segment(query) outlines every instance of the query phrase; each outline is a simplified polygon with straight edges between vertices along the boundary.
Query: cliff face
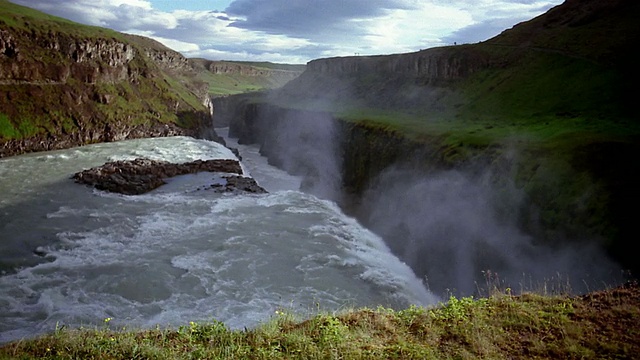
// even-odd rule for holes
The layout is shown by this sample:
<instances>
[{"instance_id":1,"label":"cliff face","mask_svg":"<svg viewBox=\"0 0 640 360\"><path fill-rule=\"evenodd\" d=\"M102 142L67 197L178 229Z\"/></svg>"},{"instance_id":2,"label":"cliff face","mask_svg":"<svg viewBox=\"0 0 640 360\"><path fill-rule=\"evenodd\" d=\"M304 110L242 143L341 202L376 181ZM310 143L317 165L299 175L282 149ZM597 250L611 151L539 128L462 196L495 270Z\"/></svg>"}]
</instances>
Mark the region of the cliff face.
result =
<instances>
[{"instance_id":1,"label":"cliff face","mask_svg":"<svg viewBox=\"0 0 640 360\"><path fill-rule=\"evenodd\" d=\"M468 51L469 47L451 47L426 50L414 53L383 56L355 57L320 59L309 62L307 66L307 71L325 76L352 76L356 74L377 74L381 75L390 74L394 76L410 76L419 78L423 83L439 83L452 81L464 78L475 72L488 66L491 59L478 52Z\"/></svg>"},{"instance_id":2,"label":"cliff face","mask_svg":"<svg viewBox=\"0 0 640 360\"><path fill-rule=\"evenodd\" d=\"M127 41L136 44L140 50L145 54L143 55L162 69L172 74L189 73L194 71L193 67L188 59L183 56L179 53L161 44L154 40L140 36L128 34L121 34Z\"/></svg>"},{"instance_id":3,"label":"cliff face","mask_svg":"<svg viewBox=\"0 0 640 360\"><path fill-rule=\"evenodd\" d=\"M51 32L47 33L34 33L10 29L0 29L0 50L2 65L0 69L0 82L5 85L63 84L75 79L85 83L112 83L132 79L140 75L136 73L129 73L129 64L136 56L137 50L131 45L112 39L97 39L93 40L69 37L65 34Z\"/></svg>"},{"instance_id":4,"label":"cliff face","mask_svg":"<svg viewBox=\"0 0 640 360\"><path fill-rule=\"evenodd\" d=\"M398 109L414 111L430 111L443 109L446 105L442 100L446 98L448 103L458 102L463 93L455 85L472 75L489 68L503 66L506 59L493 57L484 50L465 45L452 47L429 49L413 53L379 56L331 58L314 60L308 63L306 71L271 95L277 103L293 107L297 106L323 108L328 111L336 111L355 108Z\"/></svg>"},{"instance_id":5,"label":"cliff face","mask_svg":"<svg viewBox=\"0 0 640 360\"><path fill-rule=\"evenodd\" d=\"M294 70L289 69L271 68L257 66L234 62L216 61L204 61L204 65L207 69L209 71L214 74L235 74L244 76L263 77L276 77L284 79L286 81L293 79L300 75L303 71L293 66L291 66Z\"/></svg>"},{"instance_id":6,"label":"cliff face","mask_svg":"<svg viewBox=\"0 0 640 360\"><path fill-rule=\"evenodd\" d=\"M55 149L103 141L112 141L135 137L160 136L183 134L197 135L201 129L211 125L212 106L204 85L184 80L191 68L187 60L179 54L150 39L120 34L109 30L84 26L49 16L2 1L3 9L0 18L0 157L35 151Z\"/></svg>"}]
</instances>

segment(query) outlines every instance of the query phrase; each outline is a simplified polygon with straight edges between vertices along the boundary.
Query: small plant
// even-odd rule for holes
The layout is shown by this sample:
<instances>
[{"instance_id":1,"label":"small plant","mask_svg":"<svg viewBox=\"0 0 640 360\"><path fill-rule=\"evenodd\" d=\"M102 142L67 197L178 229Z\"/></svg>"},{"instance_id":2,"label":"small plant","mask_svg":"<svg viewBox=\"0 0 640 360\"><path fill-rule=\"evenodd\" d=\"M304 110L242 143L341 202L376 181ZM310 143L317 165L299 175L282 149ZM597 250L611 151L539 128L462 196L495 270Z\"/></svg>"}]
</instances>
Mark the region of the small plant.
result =
<instances>
[{"instance_id":1,"label":"small plant","mask_svg":"<svg viewBox=\"0 0 640 360\"><path fill-rule=\"evenodd\" d=\"M348 330L344 324L337 318L333 316L327 316L319 318L320 339L319 339L321 343L339 343L343 341L348 332Z\"/></svg>"},{"instance_id":2,"label":"small plant","mask_svg":"<svg viewBox=\"0 0 640 360\"><path fill-rule=\"evenodd\" d=\"M433 318L441 321L445 321L449 323L457 323L468 320L471 312L472 312L474 307L479 307L487 304L487 299L480 299L476 300L472 297L464 297L459 299L453 296L451 296L446 304L439 308L431 310L430 314Z\"/></svg>"},{"instance_id":3,"label":"small plant","mask_svg":"<svg viewBox=\"0 0 640 360\"><path fill-rule=\"evenodd\" d=\"M9 139L15 138L19 135L15 128L9 119L5 114L0 113L0 139L4 138Z\"/></svg>"}]
</instances>

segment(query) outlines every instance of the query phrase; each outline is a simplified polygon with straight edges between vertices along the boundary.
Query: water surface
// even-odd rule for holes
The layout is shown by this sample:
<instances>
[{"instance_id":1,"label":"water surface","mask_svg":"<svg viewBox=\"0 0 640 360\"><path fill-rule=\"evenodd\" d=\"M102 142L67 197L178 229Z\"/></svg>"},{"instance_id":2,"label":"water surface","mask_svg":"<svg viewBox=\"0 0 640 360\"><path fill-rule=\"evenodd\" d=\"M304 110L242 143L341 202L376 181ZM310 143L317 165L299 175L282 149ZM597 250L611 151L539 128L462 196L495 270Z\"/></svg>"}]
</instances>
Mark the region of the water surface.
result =
<instances>
[{"instance_id":1,"label":"water surface","mask_svg":"<svg viewBox=\"0 0 640 360\"><path fill-rule=\"evenodd\" d=\"M407 265L394 256L380 238L343 213L334 203L297 191L300 180L269 166L254 150L244 148L244 168L271 193L258 195L220 194L200 189L222 174L203 173L171 179L169 184L145 195L131 196L107 193L74 183L70 178L73 173L111 161L141 157L176 162L235 157L229 150L213 142L185 137L174 137L106 143L65 150L0 159L0 342L35 336L61 325L94 327L110 316L112 327L179 326L194 321L220 320L233 328L251 327L269 319L279 307L300 313L356 306L379 306L404 307L410 304L431 304L437 301Z\"/></svg>"}]
</instances>

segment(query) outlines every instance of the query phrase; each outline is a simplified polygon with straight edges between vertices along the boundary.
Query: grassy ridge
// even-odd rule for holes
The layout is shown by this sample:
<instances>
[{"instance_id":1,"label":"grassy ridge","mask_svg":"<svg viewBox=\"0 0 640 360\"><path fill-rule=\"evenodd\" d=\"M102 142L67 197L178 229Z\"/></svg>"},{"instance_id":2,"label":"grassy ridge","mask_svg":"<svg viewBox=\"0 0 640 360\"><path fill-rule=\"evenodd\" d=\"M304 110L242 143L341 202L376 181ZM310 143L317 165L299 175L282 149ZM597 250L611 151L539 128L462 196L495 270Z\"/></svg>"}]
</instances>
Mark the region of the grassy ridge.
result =
<instances>
[{"instance_id":1,"label":"grassy ridge","mask_svg":"<svg viewBox=\"0 0 640 360\"><path fill-rule=\"evenodd\" d=\"M187 129L199 128L207 112L200 99L207 95L226 95L280 87L305 66L255 62L230 63L253 69L258 75L231 73L214 74L201 66L166 69L145 56L146 51L172 53L170 49L151 39L123 34L104 28L82 25L3 0L0 0L0 29L9 33L10 45L14 44L20 53L0 54L0 66L7 69L8 79L0 79L0 141L23 140L38 138L36 141L66 137L85 138L91 143L105 128L172 123ZM72 59L74 55L51 49L53 43L63 46L70 44L86 43L89 47L99 45L114 46L125 44L128 49L135 48L135 58L125 65L128 78L121 80L117 69L113 69L107 62L90 58L79 61ZM96 69L100 69L100 74L96 75Z\"/></svg>"},{"instance_id":2,"label":"grassy ridge","mask_svg":"<svg viewBox=\"0 0 640 360\"><path fill-rule=\"evenodd\" d=\"M110 319L104 319L104 327L74 330L61 328L50 334L36 339L19 341L0 347L0 358L43 359L74 359L78 358L111 359L135 358L140 359L281 359L295 358L306 359L515 359L519 358L560 359L632 359L640 353L640 326L640 291L635 283L623 287L576 297L561 295L541 295L529 293L513 297L510 288L481 299L451 297L447 303L432 308L412 307L399 311L384 308L351 310L337 313L321 313L306 319L278 309L270 320L254 329L230 330L222 322L193 323L174 329L130 330L109 328Z\"/></svg>"},{"instance_id":3,"label":"grassy ridge","mask_svg":"<svg viewBox=\"0 0 640 360\"><path fill-rule=\"evenodd\" d=\"M92 141L108 127L112 128L163 123L173 123L185 128L193 129L200 125L201 117L208 112L198 94L198 83L185 80L183 74L169 73L145 55L146 51L170 52L173 51L152 40L129 36L104 28L82 25L6 1L0 0L0 29L8 35L9 46L15 47L16 53L9 52L0 56L0 63L7 77L0 80L0 140L39 138L37 140L65 137L83 138L87 141ZM113 66L103 56L125 56L124 51L132 51L134 56L118 68ZM81 54L82 44L97 51L86 50L86 59L73 59ZM53 49L53 45L60 45L60 51ZM72 54L74 43L78 50Z\"/></svg>"},{"instance_id":4,"label":"grassy ridge","mask_svg":"<svg viewBox=\"0 0 640 360\"><path fill-rule=\"evenodd\" d=\"M210 95L215 96L234 95L238 94L275 88L284 85L277 81L269 78L238 74L215 74L208 71L204 71L199 73L196 78L208 84L208 90Z\"/></svg>"},{"instance_id":5,"label":"grassy ridge","mask_svg":"<svg viewBox=\"0 0 640 360\"><path fill-rule=\"evenodd\" d=\"M266 69L277 70L294 71L298 72L299 71L303 71L306 65L294 64L286 64L267 62L245 61L230 61L230 62L249 66L257 68Z\"/></svg>"},{"instance_id":6,"label":"grassy ridge","mask_svg":"<svg viewBox=\"0 0 640 360\"><path fill-rule=\"evenodd\" d=\"M199 70L195 78L209 85L209 94L213 96L221 96L232 95L278 88L285 84L304 70L305 65L280 64L268 62L226 61L212 61L201 59L191 59L191 61ZM232 67L237 67L236 71L217 73L210 71L206 65L216 64L220 66L228 65Z\"/></svg>"}]
</instances>

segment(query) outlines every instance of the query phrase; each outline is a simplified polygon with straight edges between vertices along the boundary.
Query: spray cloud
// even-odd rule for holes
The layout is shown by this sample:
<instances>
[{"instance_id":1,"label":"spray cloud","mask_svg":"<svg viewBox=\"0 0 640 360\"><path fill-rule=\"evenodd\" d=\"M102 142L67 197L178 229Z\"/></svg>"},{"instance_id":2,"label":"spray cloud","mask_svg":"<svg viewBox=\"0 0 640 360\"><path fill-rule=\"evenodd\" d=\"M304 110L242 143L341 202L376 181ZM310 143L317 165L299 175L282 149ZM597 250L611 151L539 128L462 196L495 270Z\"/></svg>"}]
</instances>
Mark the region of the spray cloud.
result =
<instances>
[{"instance_id":1,"label":"spray cloud","mask_svg":"<svg viewBox=\"0 0 640 360\"><path fill-rule=\"evenodd\" d=\"M367 209L366 224L383 237L394 252L412 267L418 276L422 276L435 293L444 294L448 291L458 295L472 295L487 286L487 281L498 282L493 284L519 290L537 290L541 286L562 286L561 291L585 291L621 280L622 274L618 267L605 256L595 243L586 240L579 245L563 244L544 244L519 229L517 222L519 210L525 202L525 196L513 186L499 188L489 180L491 176L473 176L457 170L442 171L434 174L426 174L393 166L380 175L364 196L363 208Z\"/></svg>"}]
</instances>

